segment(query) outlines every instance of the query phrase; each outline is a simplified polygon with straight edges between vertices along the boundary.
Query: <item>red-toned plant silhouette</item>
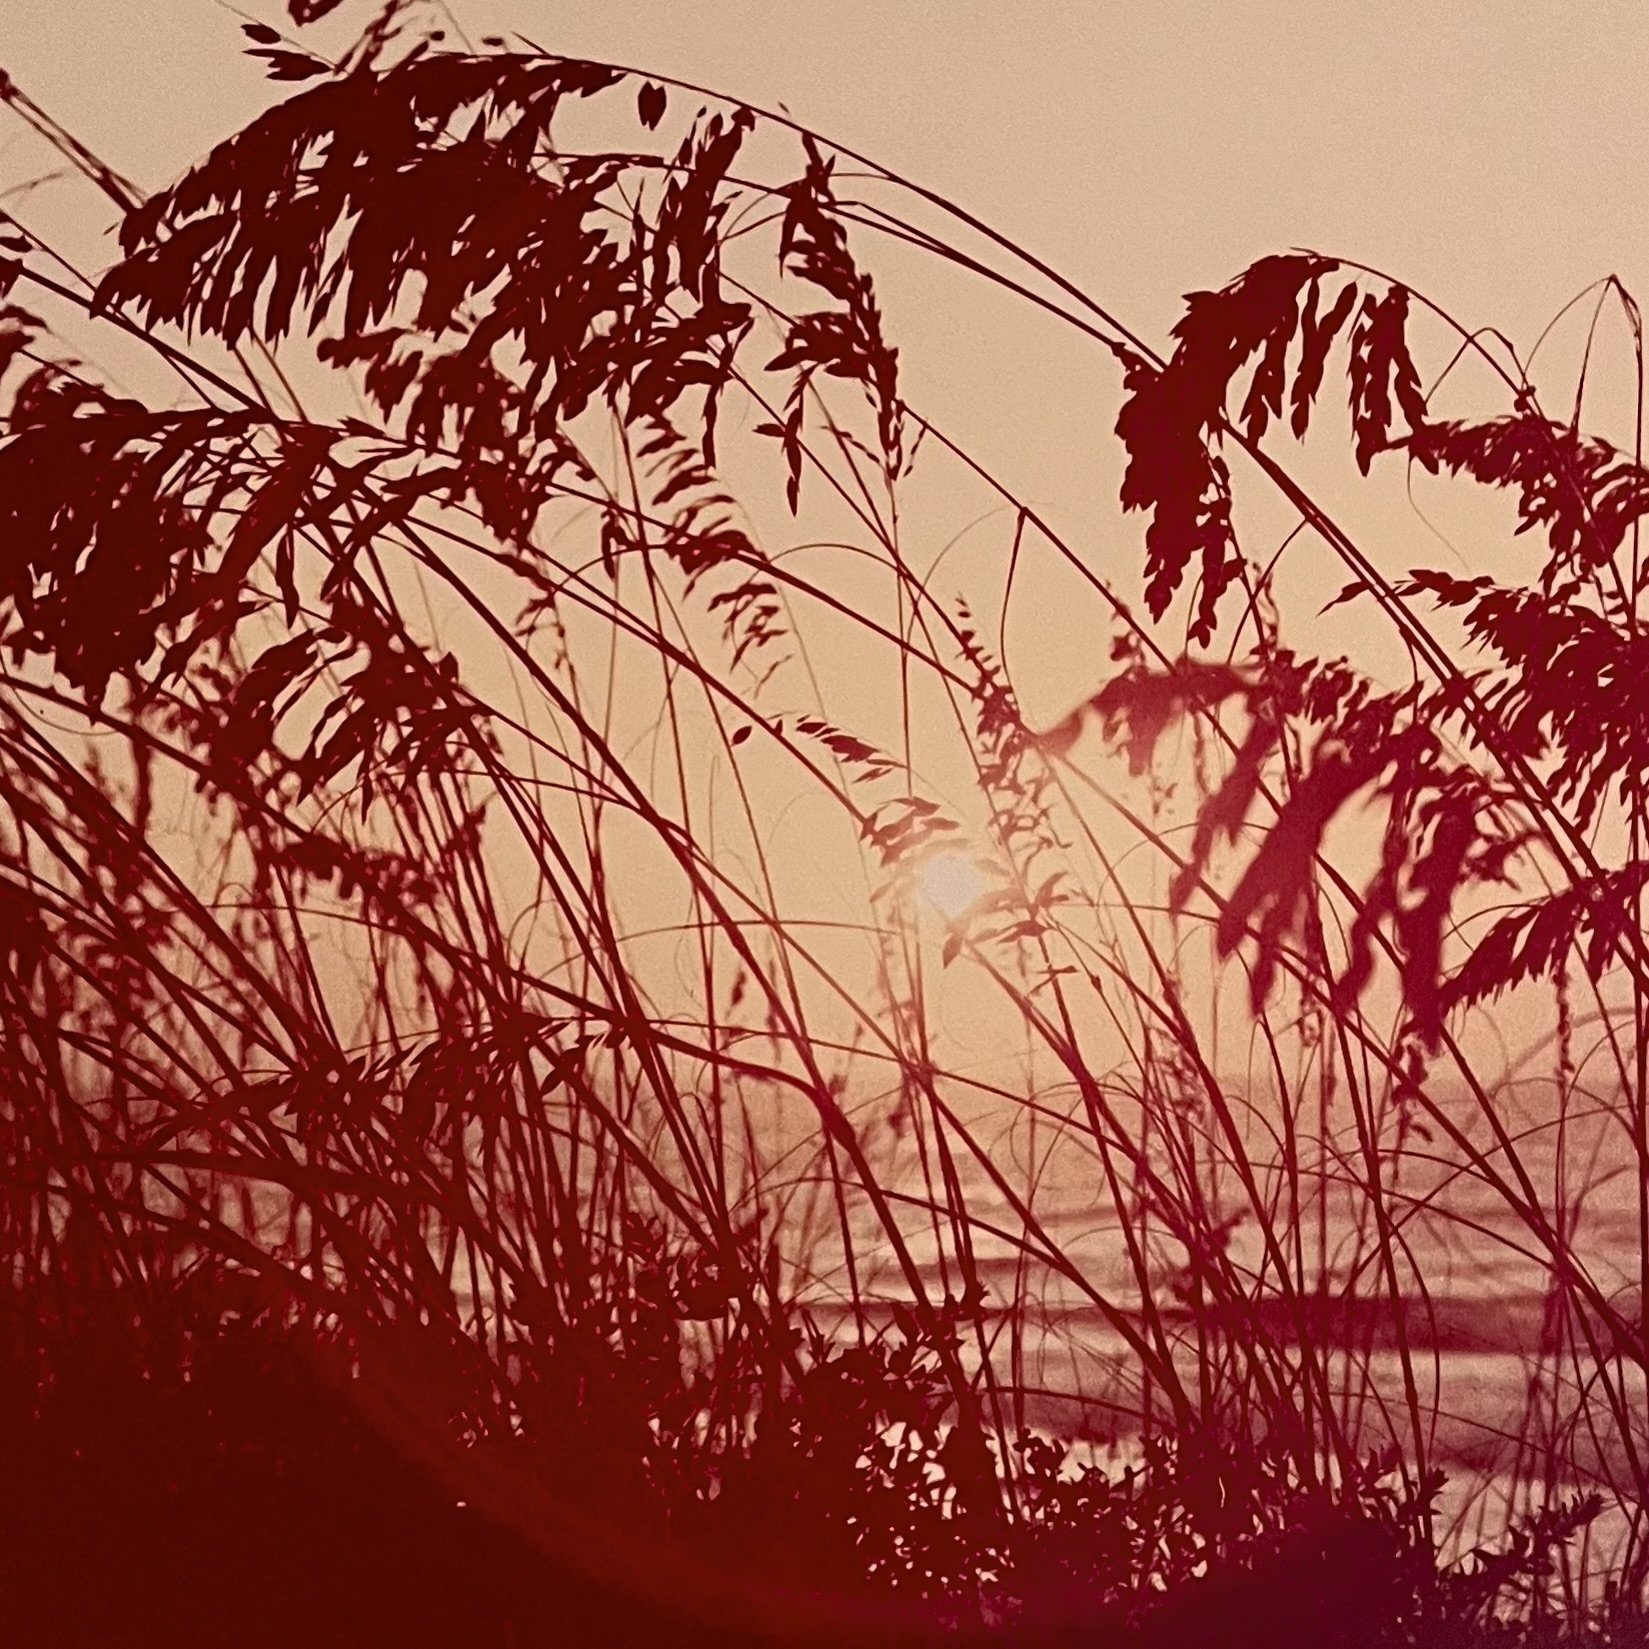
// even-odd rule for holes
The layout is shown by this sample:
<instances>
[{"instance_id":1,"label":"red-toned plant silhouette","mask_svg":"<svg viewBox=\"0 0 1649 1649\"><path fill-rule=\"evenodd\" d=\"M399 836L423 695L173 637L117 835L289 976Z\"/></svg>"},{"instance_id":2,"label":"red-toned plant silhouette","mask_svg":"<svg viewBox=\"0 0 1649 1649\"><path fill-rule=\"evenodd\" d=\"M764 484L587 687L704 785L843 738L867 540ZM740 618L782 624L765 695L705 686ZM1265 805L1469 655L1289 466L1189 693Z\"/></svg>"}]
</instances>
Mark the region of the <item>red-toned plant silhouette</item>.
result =
<instances>
[{"instance_id":1,"label":"red-toned plant silhouette","mask_svg":"<svg viewBox=\"0 0 1649 1649\"><path fill-rule=\"evenodd\" d=\"M12 1408L73 1439L135 1381L156 1434L204 1415L233 1446L264 1434L233 1411L241 1354L337 1401L312 1428L392 1473L409 1458L408 1518L461 1501L592 1586L594 1619L620 1595L776 1632L827 1600L860 1630L918 1613L968 1627L1077 1613L1165 1643L1185 1628L1153 1600L1205 1569L1273 1576L1310 1551L1304 1631L1331 1631L1343 1576L1373 1564L1393 1633L1479 1620L1523 1581L1538 1615L1555 1555L1603 1507L1619 1526L1604 1564L1631 1592L1645 1576L1642 1288L1649 1238L1638 524L1649 497L1640 460L1545 412L1524 367L1384 275L1313 252L1270 257L1189 305L1164 358L1060 276L954 206L795 124L674 82L502 40L460 50L392 4L337 64L263 23L245 32L285 95L167 190L143 200L9 84L1 92L121 207L120 259L83 282L20 222L0 246L0 644L0 1076ZM1008 290L1118 368L1122 510L1143 515L1142 608L905 392L866 243ZM1482 1473L1526 1531L1496 1567L1440 1576L1433 1551L1502 1533L1487 1491L1446 1531L1432 1510L1451 1397L1435 1256L1482 1239L1538 1278L1524 1417ZM1410 469L1509 490L1543 549L1533 578L1380 567L1289 467L1342 363L1357 470ZM1005 647L1011 581L1033 553L1081 580L1110 628L1110 671L1063 720L1029 722ZM1401 645L1408 679L1297 650L1280 563L1245 550L1238 521L1248 486L1279 497ZM1530 1136L1462 1038L1471 1011L1532 980L1554 984L1559 1050L1550 1117ZM928 475L983 496L1008 524L993 607L949 599L914 548ZM970 1073L945 1045L935 982L968 970L994 991L1026 1052L1017 1089ZM1445 421L1416 356L1420 318L1503 389L1509 413ZM142 346L154 387L117 393L55 336L78 329ZM1635 1232L1603 1265L1586 1254L1577 1205L1613 1171ZM1082 1428L1144 1453L1138 1494L1046 1441ZM1097 1258L1044 1187L1052 1160L1116 1240ZM822 809L816 861L789 863L774 836L799 795ZM978 877L936 922L920 890L936 858ZM1229 962L1243 970L1243 1081L1220 1029ZM845 915L807 904L830 864L861 877ZM1575 989L1595 994L1598 1053L1575 1057Z\"/></svg>"}]
</instances>

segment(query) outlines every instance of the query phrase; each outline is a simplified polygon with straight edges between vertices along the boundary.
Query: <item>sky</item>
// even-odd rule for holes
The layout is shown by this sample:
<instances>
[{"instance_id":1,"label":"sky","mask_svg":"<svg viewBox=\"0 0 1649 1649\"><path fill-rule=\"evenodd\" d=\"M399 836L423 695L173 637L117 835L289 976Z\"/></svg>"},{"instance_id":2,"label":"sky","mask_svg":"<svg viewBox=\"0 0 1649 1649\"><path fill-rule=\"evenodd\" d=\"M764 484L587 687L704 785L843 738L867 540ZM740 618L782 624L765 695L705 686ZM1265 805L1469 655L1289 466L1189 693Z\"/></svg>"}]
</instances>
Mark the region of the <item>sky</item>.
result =
<instances>
[{"instance_id":1,"label":"sky","mask_svg":"<svg viewBox=\"0 0 1649 1649\"><path fill-rule=\"evenodd\" d=\"M1526 346L1581 289L1613 272L1633 290L1649 288L1649 214L1640 203L1649 144L1649 7L1630 3L1378 4L1061 0L986 5L974 0L702 0L692 5L656 0L445 0L470 36L517 30L546 48L651 68L790 112L835 139L956 200L1068 274L1148 340L1163 344L1186 292L1224 282L1262 254L1305 246L1387 270L1472 327L1493 327ZM287 24L279 3L234 7L216 0L0 0L0 62L39 103L142 186L159 187L281 93L243 53L242 20ZM884 297L919 398L950 412L1042 503L1087 461L1098 405L1064 351L1036 360L1048 380L1029 439L1026 412L997 390L1015 371L1024 321L958 311L954 294L890 282ZM108 211L72 179L42 187L20 204L32 225L107 227ZM0 122L0 188L33 176L52 161L16 123ZM340 49L376 5L350 0L308 38ZM1559 383L1577 360L1583 325L1573 315L1547 356ZM1618 326L1601 353L1618 359L1625 339ZM1062 499L1083 518L1098 499Z\"/></svg>"},{"instance_id":2,"label":"sky","mask_svg":"<svg viewBox=\"0 0 1649 1649\"><path fill-rule=\"evenodd\" d=\"M698 0L601 0L451 0L456 17L476 34L516 28L554 50L612 57L788 107L801 118L964 202L1105 295L1146 330L1161 332L1179 292L1222 279L1262 252L1305 243L1389 268L1459 312L1526 334L1580 286L1611 270L1637 285L1649 271L1649 215L1639 205L1649 124L1643 65L1649 58L1649 8L1629 3L1378 4L1068 0L985 5L975 0ZM0 61L34 97L146 185L162 184L271 94L253 64L238 56L240 19L284 20L275 4L236 9L208 0L7 0L0 7ZM358 1L336 15L345 27L364 13Z\"/></svg>"},{"instance_id":3,"label":"sky","mask_svg":"<svg viewBox=\"0 0 1649 1649\"><path fill-rule=\"evenodd\" d=\"M450 0L455 24L474 36L515 30L550 49L654 70L776 107L966 206L1071 276L1147 339L1162 343L1187 291L1225 281L1263 253L1304 245L1376 266L1423 291L1465 321L1528 343L1574 294L1609 273L1649 290L1649 215L1639 199L1649 147L1649 7L1636 4L1379 4L1068 0L985 5L972 0L788 0L601 0ZM35 101L143 188L160 187L281 93L244 54L243 21L286 25L282 8L191 0L0 0L0 63ZM1115 544L1114 473L1095 463L1114 411L1114 378L1063 341L893 267L883 290L892 335L906 347L907 387L996 459L1033 502L1107 551ZM1090 617L1048 589L1022 603L1015 660L1047 664L1024 688L1032 719L1056 718L1095 684ZM62 231L96 264L109 214L78 179L46 182L13 202L34 228ZM1403 498L1400 479L1376 497L1370 531L1399 569L1413 540L1439 527ZM51 160L16 123L0 119L0 189L38 177ZM311 36L322 49L343 44L372 8L355 0ZM1579 357L1573 323L1553 343L1554 374ZM1321 474L1327 494L1345 484L1345 463ZM1323 592L1344 581L1331 566L1312 575ZM1324 631L1331 639L1357 620L1340 613ZM966 589L966 553L955 558L957 588ZM996 392L1010 378L1020 400Z\"/></svg>"}]
</instances>

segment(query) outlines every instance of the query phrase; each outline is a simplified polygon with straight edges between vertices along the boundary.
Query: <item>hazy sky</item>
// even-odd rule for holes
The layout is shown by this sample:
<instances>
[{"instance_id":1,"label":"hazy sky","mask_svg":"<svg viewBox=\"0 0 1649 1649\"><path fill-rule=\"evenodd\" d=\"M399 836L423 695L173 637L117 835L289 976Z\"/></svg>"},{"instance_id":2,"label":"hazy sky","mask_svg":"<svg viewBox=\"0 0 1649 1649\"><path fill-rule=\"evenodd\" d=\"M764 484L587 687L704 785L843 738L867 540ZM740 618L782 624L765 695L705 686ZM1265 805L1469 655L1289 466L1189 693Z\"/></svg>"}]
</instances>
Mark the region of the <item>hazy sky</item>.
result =
<instances>
[{"instance_id":1,"label":"hazy sky","mask_svg":"<svg viewBox=\"0 0 1649 1649\"><path fill-rule=\"evenodd\" d=\"M1278 0L1074 0L986 5L977 0L599 0L448 0L452 14L473 36L517 29L546 48L654 68L769 106L783 101L799 119L956 199L1068 273L1146 338L1161 342L1187 290L1224 282L1261 254L1303 245L1386 269L1475 327L1496 327L1526 347L1567 300L1612 271L1635 290L1649 290L1649 212L1641 201L1649 143L1649 4L1282 3ZM46 108L139 183L156 188L283 92L244 54L240 23L253 15L286 26L280 3L233 8L219 0L0 0L0 63ZM1076 377L1067 344L1030 369L1049 378L1026 442L1027 409L998 393L1002 380L1026 377L1015 322L1002 312L963 313L951 288L899 287L890 275L882 285L893 337L905 347L911 399L947 412L1037 500L1091 524L1098 498L1052 499L1108 429L1112 402L1095 403L1095 362ZM0 184L11 185L56 163L15 121L0 120ZM77 179L27 197L27 222L48 231L74 201L110 216ZM378 3L350 0L311 39L340 48ZM1573 320L1543 364L1567 390L1585 321ZM1599 354L1620 361L1625 338L1616 327Z\"/></svg>"},{"instance_id":2,"label":"hazy sky","mask_svg":"<svg viewBox=\"0 0 1649 1649\"><path fill-rule=\"evenodd\" d=\"M517 29L551 50L602 57L704 83L761 105L781 104L818 129L957 199L1070 274L1148 339L1162 340L1186 290L1219 283L1265 252L1306 245L1385 268L1476 325L1494 325L1526 344L1565 300L1606 273L1649 292L1649 214L1641 200L1649 135L1649 4L1266 4L1256 0L985 4L972 0L699 0L450 0L456 20L474 35ZM243 55L242 20L285 21L276 4L234 9L213 0L0 0L0 64L46 109L142 186L157 187L283 92ZM1098 513L1114 480L1095 465L1114 413L1115 370L1064 342L1020 358L1013 326L999 332L895 279L882 289L915 393L1000 457L1038 505L1059 489L1058 509L1114 567L1138 563ZM1025 601L1026 644L1016 654L1056 661L1046 685L1025 683L1027 712L1050 718L1093 689L1098 656L1090 613L1047 597ZM17 207L34 228L74 224L80 244L110 216L77 179L34 190ZM1402 568L1420 531L1397 474L1374 518L1376 546ZM12 119L0 117L0 187L44 172L54 159ZM335 46L374 9L356 0L314 38ZM1014 403L996 391L1005 371L1033 396ZM1344 573L1323 567L1321 589L1337 589Z\"/></svg>"},{"instance_id":3,"label":"hazy sky","mask_svg":"<svg viewBox=\"0 0 1649 1649\"><path fill-rule=\"evenodd\" d=\"M517 27L552 49L607 55L707 82L756 101L786 101L798 116L962 199L1103 292L1150 331L1168 322L1175 293L1223 278L1261 252L1306 243L1387 266L1458 310L1524 334L1584 283L1612 269L1633 285L1649 278L1649 214L1642 202L1649 120L1649 8L1639 3L1265 3L1261 0L1083 0L1027 4L940 0L451 0L455 14L476 32ZM209 0L0 0L0 60L36 98L149 185L162 183L272 92L238 51L241 16L283 21L280 6L249 4L242 13Z\"/></svg>"}]
</instances>

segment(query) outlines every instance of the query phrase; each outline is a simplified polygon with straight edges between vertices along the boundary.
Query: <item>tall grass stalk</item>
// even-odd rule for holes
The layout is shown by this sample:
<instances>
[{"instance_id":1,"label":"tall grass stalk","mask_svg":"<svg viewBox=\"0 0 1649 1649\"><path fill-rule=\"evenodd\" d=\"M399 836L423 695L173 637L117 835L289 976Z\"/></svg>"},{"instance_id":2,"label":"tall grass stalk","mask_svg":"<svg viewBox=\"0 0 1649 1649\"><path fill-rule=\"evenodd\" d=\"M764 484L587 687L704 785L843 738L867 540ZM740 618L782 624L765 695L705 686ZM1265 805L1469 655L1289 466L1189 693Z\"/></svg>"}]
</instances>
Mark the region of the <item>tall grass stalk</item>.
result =
<instances>
[{"instance_id":1,"label":"tall grass stalk","mask_svg":"<svg viewBox=\"0 0 1649 1649\"><path fill-rule=\"evenodd\" d=\"M522 42L456 52L392 8L339 65L248 25L273 74L305 84L148 201L5 81L5 98L122 210L122 259L93 277L16 216L1 243L0 442L0 1077L9 1357L25 1407L91 1368L186 1380L235 1325L307 1335L400 1450L538 1540L610 1548L615 1583L673 1585L625 1508L734 1506L779 1436L840 1507L856 1474L888 1495L843 1538L887 1584L981 1598L1089 1459L1264 1458L1278 1493L1365 1492L1371 1456L1403 1486L1402 1516L1451 1556L1544 1529L1532 1608L1644 1584L1649 1152L1638 649L1642 459L1547 415L1519 356L1373 269L1311 253L1268 259L1189 307L1165 353L1006 235L793 119L630 67L568 61ZM1123 507L1148 519L1130 562L1068 530L905 390L870 269L1013 302L1116 382ZM1335 348L1345 350L1359 470L1510 489L1541 547L1526 580L1393 567L1308 489L1333 463L1298 449ZM1020 701L1069 683L1053 653L1009 668L1017 582L1090 602L1095 672L1040 721ZM1367 658L1306 653L1328 563ZM102 335L144 350L117 393L79 362ZM1510 1080L1481 1049L1527 1024L1541 1073ZM951 581L944 539L975 519L994 542ZM943 1006L960 1000L993 1052L971 1063ZM1638 312L1618 282L1599 292L1629 324L1641 408ZM1475 1385L1481 1368L1518 1372L1492 1402Z\"/></svg>"}]
</instances>

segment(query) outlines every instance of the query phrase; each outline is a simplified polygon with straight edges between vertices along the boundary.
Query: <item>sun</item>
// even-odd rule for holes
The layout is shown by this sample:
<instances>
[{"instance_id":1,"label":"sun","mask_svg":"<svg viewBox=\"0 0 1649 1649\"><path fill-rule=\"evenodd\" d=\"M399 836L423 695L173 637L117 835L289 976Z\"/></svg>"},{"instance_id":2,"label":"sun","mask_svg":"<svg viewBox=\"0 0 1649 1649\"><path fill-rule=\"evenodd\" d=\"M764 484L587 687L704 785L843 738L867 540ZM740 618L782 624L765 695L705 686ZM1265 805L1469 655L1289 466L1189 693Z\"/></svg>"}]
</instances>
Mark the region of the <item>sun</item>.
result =
<instances>
[{"instance_id":1,"label":"sun","mask_svg":"<svg viewBox=\"0 0 1649 1649\"><path fill-rule=\"evenodd\" d=\"M989 892L990 883L977 860L963 853L952 851L935 855L920 866L915 875L916 886L923 899L948 921L958 922Z\"/></svg>"}]
</instances>

